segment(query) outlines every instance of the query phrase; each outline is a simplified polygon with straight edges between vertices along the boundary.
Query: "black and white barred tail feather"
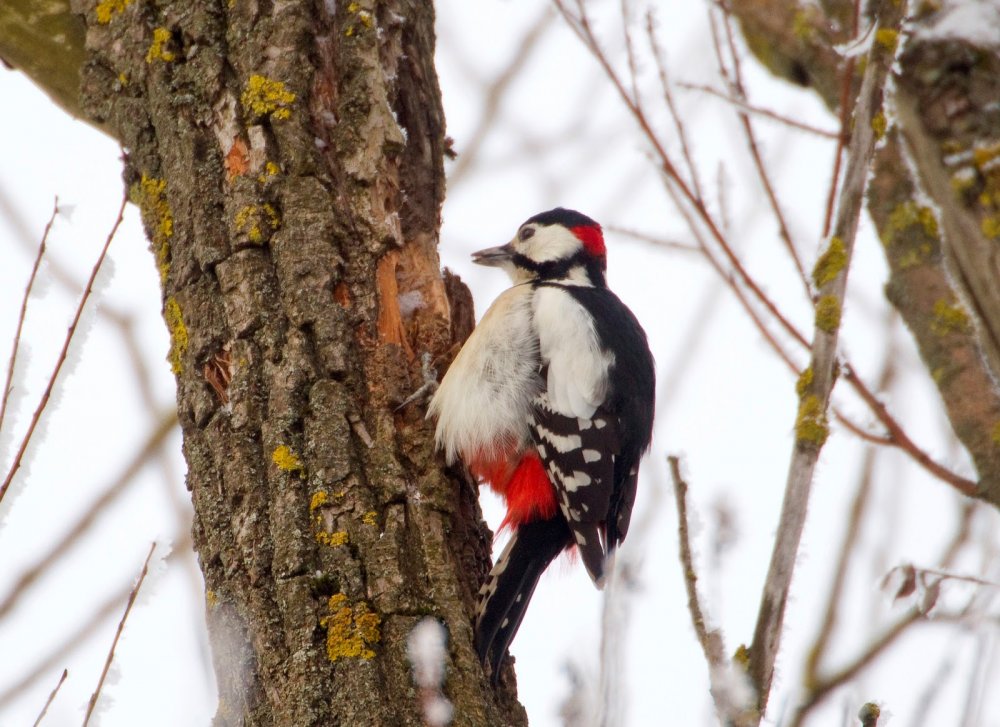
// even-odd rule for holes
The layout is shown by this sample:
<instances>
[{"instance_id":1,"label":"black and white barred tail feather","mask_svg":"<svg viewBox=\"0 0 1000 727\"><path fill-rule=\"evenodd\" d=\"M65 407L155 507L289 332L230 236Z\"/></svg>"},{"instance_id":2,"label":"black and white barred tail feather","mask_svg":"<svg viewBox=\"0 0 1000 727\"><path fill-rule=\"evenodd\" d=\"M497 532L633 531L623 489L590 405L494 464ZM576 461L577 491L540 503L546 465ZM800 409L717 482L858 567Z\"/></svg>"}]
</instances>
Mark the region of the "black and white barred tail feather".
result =
<instances>
[{"instance_id":1,"label":"black and white barred tail feather","mask_svg":"<svg viewBox=\"0 0 1000 727\"><path fill-rule=\"evenodd\" d=\"M490 665L492 682L495 686L499 680L501 662L522 621L535 588L541 575L556 556L569 546L573 537L563 518L558 515L554 518L527 523L516 530L480 590L476 618L476 644L480 662Z\"/></svg>"}]
</instances>

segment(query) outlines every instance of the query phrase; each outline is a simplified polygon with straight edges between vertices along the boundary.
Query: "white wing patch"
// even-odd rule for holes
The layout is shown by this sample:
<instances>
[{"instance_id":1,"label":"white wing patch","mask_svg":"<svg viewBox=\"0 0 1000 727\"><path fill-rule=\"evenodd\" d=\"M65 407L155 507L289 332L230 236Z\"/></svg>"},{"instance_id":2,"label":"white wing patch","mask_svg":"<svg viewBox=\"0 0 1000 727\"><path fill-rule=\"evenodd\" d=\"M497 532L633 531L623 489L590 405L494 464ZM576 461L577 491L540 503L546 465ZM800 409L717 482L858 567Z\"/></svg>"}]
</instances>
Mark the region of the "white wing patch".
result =
<instances>
[{"instance_id":1,"label":"white wing patch","mask_svg":"<svg viewBox=\"0 0 1000 727\"><path fill-rule=\"evenodd\" d=\"M444 449L447 461L453 462L460 453L468 455L498 455L506 447L522 448L531 438L527 422L533 399L540 389L538 341L531 321L534 290L529 284L509 288L495 300L471 334L441 382L428 408L428 416L437 416L436 439L438 446Z\"/></svg>"},{"instance_id":2,"label":"white wing patch","mask_svg":"<svg viewBox=\"0 0 1000 727\"><path fill-rule=\"evenodd\" d=\"M536 291L532 304L542 363L548 366L547 391L550 405L557 413L586 420L591 418L599 405L604 401L607 391L609 370L614 361L613 353L604 351L600 348L591 316L568 292L558 287L542 286Z\"/></svg>"}]
</instances>

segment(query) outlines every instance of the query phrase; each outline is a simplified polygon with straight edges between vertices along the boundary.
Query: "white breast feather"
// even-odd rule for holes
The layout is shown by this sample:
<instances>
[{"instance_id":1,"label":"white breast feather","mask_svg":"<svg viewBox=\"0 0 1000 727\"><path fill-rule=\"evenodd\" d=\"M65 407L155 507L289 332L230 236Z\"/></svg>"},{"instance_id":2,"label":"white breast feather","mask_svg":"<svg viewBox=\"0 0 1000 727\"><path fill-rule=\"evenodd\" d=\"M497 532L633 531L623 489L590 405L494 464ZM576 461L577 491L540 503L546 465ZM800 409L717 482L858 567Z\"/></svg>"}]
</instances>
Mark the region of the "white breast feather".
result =
<instances>
[{"instance_id":1,"label":"white breast feather","mask_svg":"<svg viewBox=\"0 0 1000 727\"><path fill-rule=\"evenodd\" d=\"M529 284L509 288L495 300L466 342L444 377L428 408L428 415L437 416L436 442L451 463L458 455L499 454L502 448L513 445L519 448L526 444L530 435L527 422L533 399L542 387L538 375L538 341L531 322L533 290Z\"/></svg>"},{"instance_id":2,"label":"white breast feather","mask_svg":"<svg viewBox=\"0 0 1000 727\"><path fill-rule=\"evenodd\" d=\"M548 365L547 389L550 403L557 413L588 420L606 397L609 367L614 363L614 355L601 350L590 314L567 292L559 288L542 286L536 291L533 303L534 319L542 362Z\"/></svg>"}]
</instances>

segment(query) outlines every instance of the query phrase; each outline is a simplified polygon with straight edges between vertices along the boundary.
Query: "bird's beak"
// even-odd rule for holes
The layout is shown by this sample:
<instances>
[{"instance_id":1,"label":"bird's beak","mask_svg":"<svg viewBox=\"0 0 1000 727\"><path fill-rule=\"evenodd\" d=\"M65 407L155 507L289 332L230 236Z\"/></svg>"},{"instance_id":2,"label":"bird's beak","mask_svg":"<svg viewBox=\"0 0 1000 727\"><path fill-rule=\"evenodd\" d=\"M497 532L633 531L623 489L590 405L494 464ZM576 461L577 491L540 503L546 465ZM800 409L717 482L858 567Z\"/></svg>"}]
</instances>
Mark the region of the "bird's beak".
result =
<instances>
[{"instance_id":1,"label":"bird's beak","mask_svg":"<svg viewBox=\"0 0 1000 727\"><path fill-rule=\"evenodd\" d=\"M509 243L505 245L489 248L472 253L472 260L474 263L486 266L501 266L510 261L514 253L513 244Z\"/></svg>"}]
</instances>

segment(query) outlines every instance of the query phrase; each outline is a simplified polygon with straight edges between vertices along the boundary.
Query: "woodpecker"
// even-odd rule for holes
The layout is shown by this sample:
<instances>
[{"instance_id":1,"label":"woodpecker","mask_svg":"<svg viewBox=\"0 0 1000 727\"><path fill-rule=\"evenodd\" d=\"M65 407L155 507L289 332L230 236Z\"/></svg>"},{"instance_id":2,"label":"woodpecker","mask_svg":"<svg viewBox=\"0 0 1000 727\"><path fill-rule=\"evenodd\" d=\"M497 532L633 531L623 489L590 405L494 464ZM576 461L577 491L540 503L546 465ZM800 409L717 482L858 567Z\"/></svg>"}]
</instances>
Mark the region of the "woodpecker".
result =
<instances>
[{"instance_id":1,"label":"woodpecker","mask_svg":"<svg viewBox=\"0 0 1000 727\"><path fill-rule=\"evenodd\" d=\"M447 371L430 404L428 416L437 416L436 441L450 464L460 457L477 481L488 484L506 500L507 513L500 529L511 528L510 540L480 590L476 619L476 641L480 660L490 667L494 684L498 681L500 663L520 624L540 575L558 554L574 545L597 588L603 587L606 557L625 539L635 498L640 459L652 440L655 370L644 329L606 283L606 249L600 224L576 211L557 207L526 220L510 243L473 253L473 262L503 269L514 283L493 302Z\"/></svg>"}]
</instances>

